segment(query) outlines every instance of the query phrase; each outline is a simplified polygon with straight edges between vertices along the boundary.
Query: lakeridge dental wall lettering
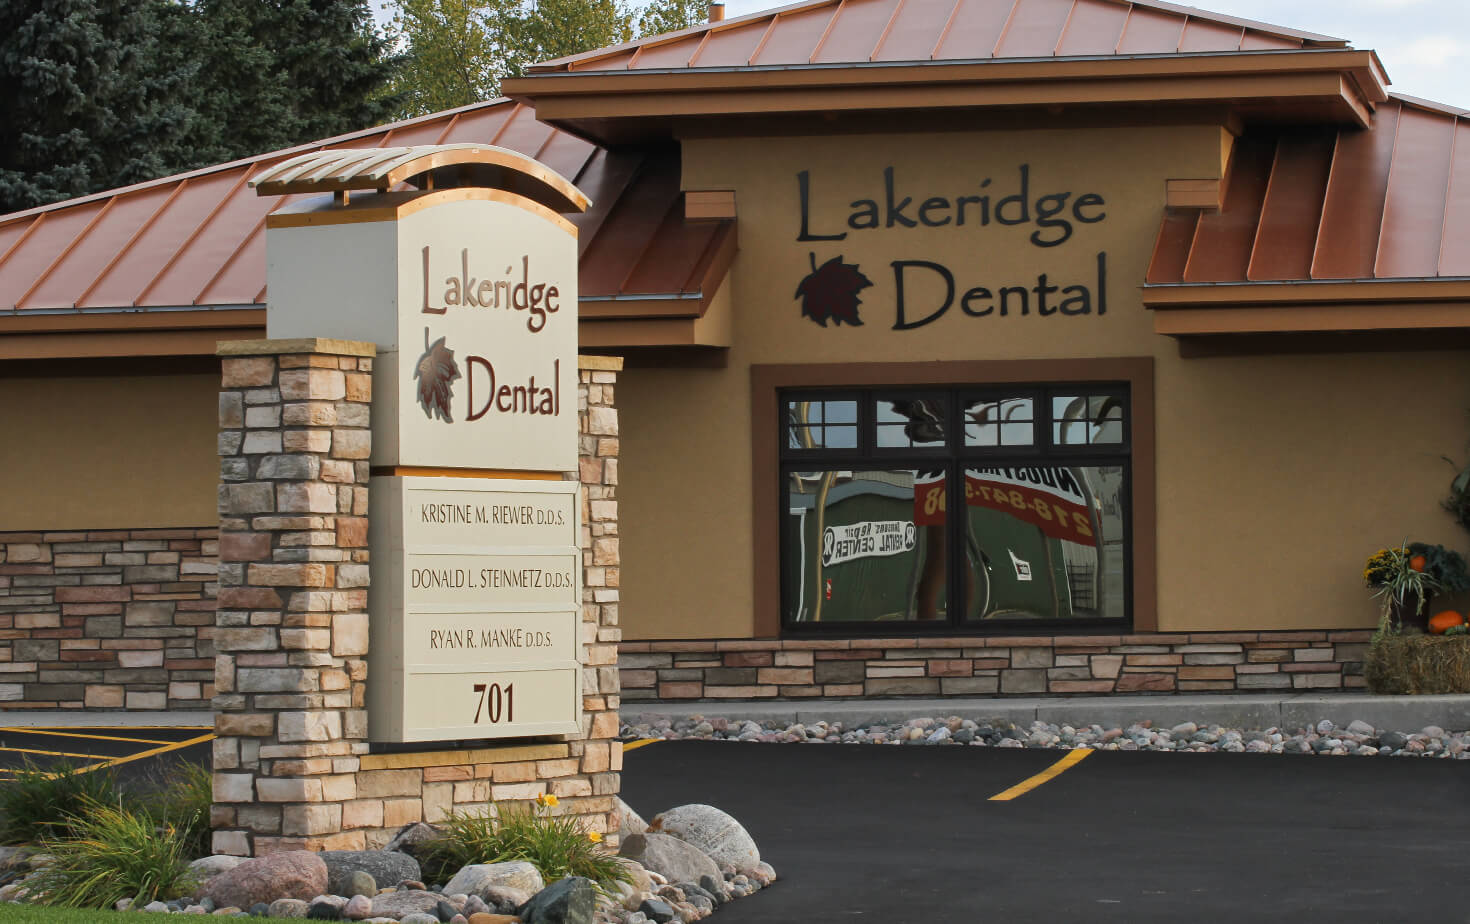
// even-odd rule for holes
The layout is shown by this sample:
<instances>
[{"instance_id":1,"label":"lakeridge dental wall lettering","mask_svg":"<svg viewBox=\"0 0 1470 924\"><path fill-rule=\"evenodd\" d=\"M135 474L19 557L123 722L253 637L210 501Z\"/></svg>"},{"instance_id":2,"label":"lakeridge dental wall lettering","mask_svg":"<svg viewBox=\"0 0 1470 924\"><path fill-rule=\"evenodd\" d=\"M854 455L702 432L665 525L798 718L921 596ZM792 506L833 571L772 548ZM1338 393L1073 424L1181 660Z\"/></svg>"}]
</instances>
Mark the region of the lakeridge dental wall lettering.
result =
<instances>
[{"instance_id":1,"label":"lakeridge dental wall lettering","mask_svg":"<svg viewBox=\"0 0 1470 924\"><path fill-rule=\"evenodd\" d=\"M1018 228L1030 243L1046 253L1071 241L1079 226L1098 224L1107 218L1107 203L1100 193L1034 189L1030 165L1020 164L1013 179L994 181L988 176L963 188L936 189L934 179L912 184L901 180L892 166L883 169L879 194L847 202L845 220L841 208L831 208L808 170L797 173L800 220L797 242L850 242L870 231L912 231L973 234L977 251L964 270L987 269L985 245L1005 229ZM1107 254L1099 250L1082 279L1057 277L1054 271L1038 272L1034 282L1006 284L960 277L946 264L905 253L892 260L894 330L909 330L933 323L955 306L964 316L978 318L1019 316L1068 317L1107 313ZM835 261L814 251L809 255L814 271L799 284L796 297L803 299L803 314L825 327L828 317L858 324L855 297L843 316L831 311L813 312L813 290L825 282L816 266L828 269ZM865 282L856 264L845 264L838 258ZM921 287L925 294L920 301L913 293ZM916 243L929 238L913 236Z\"/></svg>"}]
</instances>

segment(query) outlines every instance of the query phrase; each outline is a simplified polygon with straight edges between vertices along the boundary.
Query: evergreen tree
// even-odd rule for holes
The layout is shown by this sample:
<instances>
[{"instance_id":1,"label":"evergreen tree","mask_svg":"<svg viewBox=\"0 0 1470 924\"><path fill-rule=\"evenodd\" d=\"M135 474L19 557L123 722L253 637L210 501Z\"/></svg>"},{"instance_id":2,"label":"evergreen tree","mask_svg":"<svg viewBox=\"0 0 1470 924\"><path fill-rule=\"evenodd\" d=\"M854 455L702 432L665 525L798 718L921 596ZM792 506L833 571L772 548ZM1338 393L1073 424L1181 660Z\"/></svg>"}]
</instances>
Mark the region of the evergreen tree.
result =
<instances>
[{"instance_id":1,"label":"evergreen tree","mask_svg":"<svg viewBox=\"0 0 1470 924\"><path fill-rule=\"evenodd\" d=\"M203 43L195 43L203 58L195 103L211 133L207 147L212 161L233 159L375 125L385 121L400 103L383 89L392 83L400 60L388 54L388 41L375 30L367 0L197 0L196 7L203 20Z\"/></svg>"},{"instance_id":2,"label":"evergreen tree","mask_svg":"<svg viewBox=\"0 0 1470 924\"><path fill-rule=\"evenodd\" d=\"M189 147L198 127L193 109L180 98L196 64L168 47L185 28L191 12L166 0L40 0L36 2L0 2L0 152L0 214L65 198L149 179L189 159Z\"/></svg>"}]
</instances>

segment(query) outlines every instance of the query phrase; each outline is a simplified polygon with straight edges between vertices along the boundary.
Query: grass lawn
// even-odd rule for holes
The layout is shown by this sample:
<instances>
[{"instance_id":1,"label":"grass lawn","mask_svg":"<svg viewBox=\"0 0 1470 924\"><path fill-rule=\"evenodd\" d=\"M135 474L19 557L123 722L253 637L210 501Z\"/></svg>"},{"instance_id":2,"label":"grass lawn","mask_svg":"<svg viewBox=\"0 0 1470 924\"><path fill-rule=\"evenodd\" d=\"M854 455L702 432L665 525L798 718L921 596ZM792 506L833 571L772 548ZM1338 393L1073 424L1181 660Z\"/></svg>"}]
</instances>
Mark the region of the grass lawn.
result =
<instances>
[{"instance_id":1,"label":"grass lawn","mask_svg":"<svg viewBox=\"0 0 1470 924\"><path fill-rule=\"evenodd\" d=\"M84 909L52 908L43 906L11 904L0 904L0 922L7 924L86 924L93 921L128 918L139 921L138 915L107 911ZM144 919L152 919L150 914Z\"/></svg>"}]
</instances>

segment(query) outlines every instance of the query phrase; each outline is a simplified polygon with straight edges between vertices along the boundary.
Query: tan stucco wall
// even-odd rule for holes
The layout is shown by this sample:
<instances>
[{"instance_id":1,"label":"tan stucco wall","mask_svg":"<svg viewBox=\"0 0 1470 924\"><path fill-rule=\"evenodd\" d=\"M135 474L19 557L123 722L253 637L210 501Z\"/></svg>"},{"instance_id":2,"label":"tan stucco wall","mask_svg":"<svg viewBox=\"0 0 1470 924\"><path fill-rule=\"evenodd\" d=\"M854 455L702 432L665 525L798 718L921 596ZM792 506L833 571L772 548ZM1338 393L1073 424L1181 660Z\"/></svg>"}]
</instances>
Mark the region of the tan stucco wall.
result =
<instances>
[{"instance_id":1,"label":"tan stucco wall","mask_svg":"<svg viewBox=\"0 0 1470 924\"><path fill-rule=\"evenodd\" d=\"M1162 630L1370 626L1375 609L1358 581L1363 560L1374 548L1406 538L1465 545L1463 535L1437 505L1453 472L1440 457L1464 446L1470 387L1460 384L1463 356L1454 353L1289 355L1181 360L1174 340L1156 335L1138 294L1162 211L1166 179L1220 176L1220 129L1199 127L930 133L926 134L684 141L684 186L736 190L741 249L730 276L735 339L725 369L628 369L620 381L625 559L622 579L626 638L739 637L753 634L749 367L753 364L1042 359L1121 356L1154 357L1156 374L1159 626ZM853 230L844 241L799 241L798 170L811 172L811 232L839 233L854 199L884 199L883 168L894 166L897 196L913 196L909 217L926 197L1014 193L1021 163L1030 166L1031 200L1049 192L1096 193L1106 199L1104 222L1074 225L1072 237L1058 247L1039 248L1027 240L1035 225ZM968 286L1034 285L1043 271L1054 285L1095 284L1096 254L1107 252L1107 315L965 317L957 299ZM819 326L802 316L793 292L812 266L836 256L858 265L874 286L860 291L862 326ZM957 278L956 302L942 318L914 330L894 330L894 260L927 260L947 265Z\"/></svg>"},{"instance_id":2,"label":"tan stucco wall","mask_svg":"<svg viewBox=\"0 0 1470 924\"><path fill-rule=\"evenodd\" d=\"M0 530L53 530L209 526L217 522L216 499L219 471L216 448L219 375L162 375L95 378L0 378L0 416L4 423L0 446L0 468L7 482L0 494Z\"/></svg>"}]
</instances>

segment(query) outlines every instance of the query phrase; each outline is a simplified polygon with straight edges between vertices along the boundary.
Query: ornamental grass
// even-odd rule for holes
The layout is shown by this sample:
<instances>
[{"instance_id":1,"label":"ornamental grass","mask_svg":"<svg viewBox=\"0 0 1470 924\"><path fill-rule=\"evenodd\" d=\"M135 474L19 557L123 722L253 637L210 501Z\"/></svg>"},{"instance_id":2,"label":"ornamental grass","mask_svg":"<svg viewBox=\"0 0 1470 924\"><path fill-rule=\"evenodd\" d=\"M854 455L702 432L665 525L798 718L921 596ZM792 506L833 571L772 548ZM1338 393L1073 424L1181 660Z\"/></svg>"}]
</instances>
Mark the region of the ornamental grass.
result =
<instances>
[{"instance_id":1,"label":"ornamental grass","mask_svg":"<svg viewBox=\"0 0 1470 924\"><path fill-rule=\"evenodd\" d=\"M500 806L496 816L454 812L438 823L444 834L427 845L424 874L445 882L466 865L524 861L535 866L548 884L569 876L585 877L604 890L619 882L632 882L627 866L603 847L600 833L583 831L577 817L552 813L558 802L556 796L540 796L534 805Z\"/></svg>"},{"instance_id":2,"label":"ornamental grass","mask_svg":"<svg viewBox=\"0 0 1470 924\"><path fill-rule=\"evenodd\" d=\"M1470 638L1464 635L1446 636L1386 633L1380 633L1373 641L1364 657L1364 673L1369 689L1375 693L1394 694L1437 694L1470 693Z\"/></svg>"},{"instance_id":3,"label":"ornamental grass","mask_svg":"<svg viewBox=\"0 0 1470 924\"><path fill-rule=\"evenodd\" d=\"M59 838L45 838L40 848L57 859L26 885L29 892L46 904L85 908L110 908L123 899L132 899L136 908L152 901L179 897L198 885L188 866L192 858L179 831L172 824L161 824L147 812L131 812L120 806L86 800L79 813L69 819L70 834Z\"/></svg>"},{"instance_id":4,"label":"ornamental grass","mask_svg":"<svg viewBox=\"0 0 1470 924\"><path fill-rule=\"evenodd\" d=\"M0 788L0 844L30 844L70 834L74 818L80 817L88 803L117 803L121 795L115 777L107 769L84 773L64 759L45 770L28 762L14 771L14 777Z\"/></svg>"}]
</instances>

